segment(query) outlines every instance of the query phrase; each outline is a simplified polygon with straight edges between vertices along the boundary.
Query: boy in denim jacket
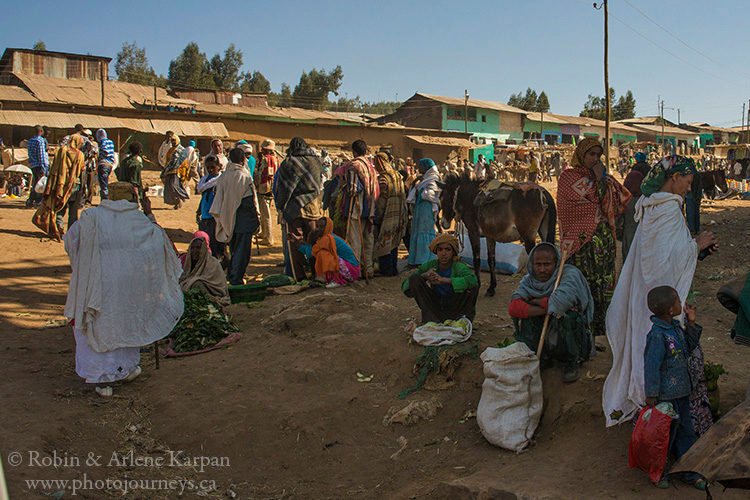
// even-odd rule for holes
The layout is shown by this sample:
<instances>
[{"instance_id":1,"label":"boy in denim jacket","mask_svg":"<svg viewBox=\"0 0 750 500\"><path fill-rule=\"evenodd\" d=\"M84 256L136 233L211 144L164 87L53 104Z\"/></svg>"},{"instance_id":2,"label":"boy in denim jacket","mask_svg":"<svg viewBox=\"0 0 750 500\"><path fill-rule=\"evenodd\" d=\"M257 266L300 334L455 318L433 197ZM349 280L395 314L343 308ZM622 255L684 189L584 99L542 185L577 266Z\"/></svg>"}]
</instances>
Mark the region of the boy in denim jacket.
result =
<instances>
[{"instance_id":1,"label":"boy in denim jacket","mask_svg":"<svg viewBox=\"0 0 750 500\"><path fill-rule=\"evenodd\" d=\"M695 442L697 438L694 432L689 399L692 388L688 367L689 354L698 346L703 327L695 324L696 309L686 303L684 308L687 321L686 329L674 318L683 312L679 297L675 289L669 286L660 286L649 291L647 298L649 310L653 313L651 320L653 325L647 337L644 359L646 405L653 407L660 402L669 402L680 417L673 421L670 433L670 451L679 459ZM692 484L698 489L705 490L706 481L698 474L684 474L682 480ZM667 488L670 484L665 477L655 485L661 488Z\"/></svg>"}]
</instances>

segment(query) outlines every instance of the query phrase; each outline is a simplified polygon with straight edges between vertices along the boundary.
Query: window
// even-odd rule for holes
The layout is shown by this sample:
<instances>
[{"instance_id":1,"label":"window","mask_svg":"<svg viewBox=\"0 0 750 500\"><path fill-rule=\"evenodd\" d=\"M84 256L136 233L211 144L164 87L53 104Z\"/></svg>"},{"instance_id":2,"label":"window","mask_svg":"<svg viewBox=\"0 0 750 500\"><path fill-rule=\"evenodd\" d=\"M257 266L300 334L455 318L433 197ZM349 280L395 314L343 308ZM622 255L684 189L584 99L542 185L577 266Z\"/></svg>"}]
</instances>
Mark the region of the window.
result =
<instances>
[{"instance_id":1,"label":"window","mask_svg":"<svg viewBox=\"0 0 750 500\"><path fill-rule=\"evenodd\" d=\"M464 115L464 108L460 107L448 107L446 113L448 119L453 120L465 120ZM468 121L477 121L477 110L474 108L468 108ZM487 120L483 118L483 122Z\"/></svg>"},{"instance_id":2,"label":"window","mask_svg":"<svg viewBox=\"0 0 750 500\"><path fill-rule=\"evenodd\" d=\"M486 123L487 119L486 121L486 115L482 115L481 118L482 118L482 122Z\"/></svg>"}]
</instances>

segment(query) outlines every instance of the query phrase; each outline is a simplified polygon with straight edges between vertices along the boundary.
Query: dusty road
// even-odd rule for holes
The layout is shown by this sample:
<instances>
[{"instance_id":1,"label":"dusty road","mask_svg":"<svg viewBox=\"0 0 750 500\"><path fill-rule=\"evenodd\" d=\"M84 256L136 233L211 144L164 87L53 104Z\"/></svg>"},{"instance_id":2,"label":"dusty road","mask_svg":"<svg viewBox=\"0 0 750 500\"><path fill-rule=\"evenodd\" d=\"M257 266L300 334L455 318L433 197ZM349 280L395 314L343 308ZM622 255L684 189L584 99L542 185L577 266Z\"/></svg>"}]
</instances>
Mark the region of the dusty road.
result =
<instances>
[{"instance_id":1,"label":"dusty road","mask_svg":"<svg viewBox=\"0 0 750 500\"><path fill-rule=\"evenodd\" d=\"M143 354L144 374L133 383L116 388L115 398L101 399L74 373L74 344L71 328L53 323L61 319L70 271L62 245L42 238L20 200L1 199L0 204L0 308L3 361L0 367L0 392L2 399L0 449L11 498L40 498L66 489L61 498L71 497L70 484L28 486L26 480L79 480L79 498L124 497L117 489L129 489L124 498L175 498L182 488L186 497L243 498L451 498L493 489L533 498L630 498L646 494L651 498L703 498L703 494L683 484L663 492L652 487L643 473L627 469L628 424L606 430L600 404L602 383L612 359L608 350L584 366L580 381L562 387L556 368L544 373L546 411L532 447L518 455L493 447L484 440L474 419L464 417L479 401L483 377L480 359L464 359L449 389L437 391L420 390L401 401L397 392L414 383L413 364L421 349L410 343L403 327L418 315L415 304L400 293L401 276L331 290L319 289L292 296L272 296L254 306L234 305L229 309L244 336L240 343L225 350L177 360L162 360L160 371L154 370L152 355ZM714 298L719 285L747 271L750 261L750 202L720 201L705 207L703 218L720 237L721 252L697 265L698 321L704 325L703 344L707 360L722 363L729 373L719 380L724 411L740 402L750 377L749 350L733 345L727 333L734 318ZM508 298L521 276L500 276L497 297L479 299L475 335L482 350L513 334L507 312ZM195 226L196 198L178 212L154 201L156 217L180 249L185 249ZM390 408L433 398L443 404L433 419L408 427L381 423ZM279 246L253 255L248 278L281 272ZM746 493L713 489L716 498L747 498ZM41 460L56 455L70 459L54 468ZM400 435L406 439L407 447L393 460ZM370 382L358 382L356 372L374 376ZM121 460L130 453L142 462ZM21 458L21 466L9 463L10 457ZM111 490L100 487L109 478Z\"/></svg>"}]
</instances>

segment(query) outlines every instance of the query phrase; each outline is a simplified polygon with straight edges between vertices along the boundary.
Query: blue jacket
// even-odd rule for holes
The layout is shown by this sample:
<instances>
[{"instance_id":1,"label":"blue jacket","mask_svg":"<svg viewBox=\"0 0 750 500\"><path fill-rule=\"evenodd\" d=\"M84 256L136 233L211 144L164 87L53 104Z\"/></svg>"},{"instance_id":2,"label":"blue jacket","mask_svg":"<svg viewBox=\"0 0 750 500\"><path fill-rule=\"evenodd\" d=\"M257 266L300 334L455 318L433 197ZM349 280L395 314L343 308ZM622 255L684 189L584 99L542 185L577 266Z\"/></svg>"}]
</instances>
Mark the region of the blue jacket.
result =
<instances>
[{"instance_id":1,"label":"blue jacket","mask_svg":"<svg viewBox=\"0 0 750 500\"><path fill-rule=\"evenodd\" d=\"M644 354L644 369L645 391L646 397L657 397L660 402L682 398L690 395L692 387L688 369L688 361L691 354L698 345L703 328L698 325L692 326L688 325L686 329L682 328L678 321L674 320L669 323L663 320L652 316L651 320L653 324L652 328L648 334Z\"/></svg>"}]
</instances>

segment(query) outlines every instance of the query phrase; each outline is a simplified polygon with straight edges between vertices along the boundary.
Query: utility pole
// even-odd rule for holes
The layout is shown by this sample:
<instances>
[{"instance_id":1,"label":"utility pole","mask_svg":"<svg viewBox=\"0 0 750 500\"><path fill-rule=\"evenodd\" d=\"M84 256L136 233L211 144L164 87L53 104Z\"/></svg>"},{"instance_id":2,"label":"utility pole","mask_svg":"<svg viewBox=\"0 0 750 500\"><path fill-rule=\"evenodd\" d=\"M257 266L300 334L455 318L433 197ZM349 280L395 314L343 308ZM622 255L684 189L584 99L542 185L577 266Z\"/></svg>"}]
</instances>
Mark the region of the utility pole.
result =
<instances>
[{"instance_id":1,"label":"utility pole","mask_svg":"<svg viewBox=\"0 0 750 500\"><path fill-rule=\"evenodd\" d=\"M745 125L745 104L743 101L743 106L741 122L741 131L739 140L741 144L743 140L742 137L744 133Z\"/></svg>"},{"instance_id":2,"label":"utility pole","mask_svg":"<svg viewBox=\"0 0 750 500\"><path fill-rule=\"evenodd\" d=\"M155 111L157 108L157 85L156 78L154 78L153 88L154 92L153 103L153 110Z\"/></svg>"},{"instance_id":3,"label":"utility pole","mask_svg":"<svg viewBox=\"0 0 750 500\"><path fill-rule=\"evenodd\" d=\"M605 152L606 166L605 171L610 167L610 126L611 100L608 71L608 7L607 0L603 0L604 12L604 75L605 85L606 107L606 116L605 135L606 141Z\"/></svg>"},{"instance_id":4,"label":"utility pole","mask_svg":"<svg viewBox=\"0 0 750 500\"><path fill-rule=\"evenodd\" d=\"M544 119L543 118L544 111L541 111L540 129L541 145L542 146L544 146L545 142L543 130Z\"/></svg>"},{"instance_id":5,"label":"utility pole","mask_svg":"<svg viewBox=\"0 0 750 500\"><path fill-rule=\"evenodd\" d=\"M104 80L105 76L104 67L103 63L100 60L99 64L100 70L101 92L101 106L104 107L105 103L105 87Z\"/></svg>"},{"instance_id":6,"label":"utility pole","mask_svg":"<svg viewBox=\"0 0 750 500\"><path fill-rule=\"evenodd\" d=\"M681 123L680 114L680 108L677 108L678 116L678 127Z\"/></svg>"},{"instance_id":7,"label":"utility pole","mask_svg":"<svg viewBox=\"0 0 750 500\"><path fill-rule=\"evenodd\" d=\"M665 146L664 127L665 129L664 123L664 119L663 115L664 111L664 101L662 100L660 104L660 110L661 132L661 139L662 151L661 149L662 156L665 156Z\"/></svg>"},{"instance_id":8,"label":"utility pole","mask_svg":"<svg viewBox=\"0 0 750 500\"><path fill-rule=\"evenodd\" d=\"M468 106L469 94L467 89L465 89L465 107L464 111L465 121L465 132L468 133Z\"/></svg>"},{"instance_id":9,"label":"utility pole","mask_svg":"<svg viewBox=\"0 0 750 500\"><path fill-rule=\"evenodd\" d=\"M603 6L604 14L604 72L605 94L606 105L605 128L605 143L604 148L606 164L604 168L609 169L610 157L610 125L611 103L608 69L608 7L607 0L603 0L597 5L595 2L593 5L595 9L600 10Z\"/></svg>"}]
</instances>

